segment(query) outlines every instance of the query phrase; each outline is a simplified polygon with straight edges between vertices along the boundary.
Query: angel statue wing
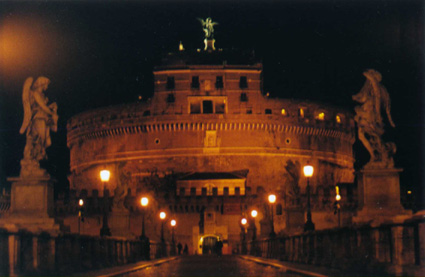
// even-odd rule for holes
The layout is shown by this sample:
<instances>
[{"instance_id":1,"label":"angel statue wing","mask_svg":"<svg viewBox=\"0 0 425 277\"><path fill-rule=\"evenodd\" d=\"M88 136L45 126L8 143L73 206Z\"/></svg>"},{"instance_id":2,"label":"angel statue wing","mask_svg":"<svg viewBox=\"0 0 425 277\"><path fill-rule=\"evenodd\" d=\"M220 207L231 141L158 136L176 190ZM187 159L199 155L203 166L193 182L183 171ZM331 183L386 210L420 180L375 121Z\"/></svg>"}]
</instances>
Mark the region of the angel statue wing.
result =
<instances>
[{"instance_id":1,"label":"angel statue wing","mask_svg":"<svg viewBox=\"0 0 425 277\"><path fill-rule=\"evenodd\" d=\"M32 115L31 111L30 96L31 90L31 86L33 82L33 77L28 77L25 81L23 86L22 101L23 101L24 115L23 122L19 132L22 134L26 131L27 128L30 123Z\"/></svg>"}]
</instances>

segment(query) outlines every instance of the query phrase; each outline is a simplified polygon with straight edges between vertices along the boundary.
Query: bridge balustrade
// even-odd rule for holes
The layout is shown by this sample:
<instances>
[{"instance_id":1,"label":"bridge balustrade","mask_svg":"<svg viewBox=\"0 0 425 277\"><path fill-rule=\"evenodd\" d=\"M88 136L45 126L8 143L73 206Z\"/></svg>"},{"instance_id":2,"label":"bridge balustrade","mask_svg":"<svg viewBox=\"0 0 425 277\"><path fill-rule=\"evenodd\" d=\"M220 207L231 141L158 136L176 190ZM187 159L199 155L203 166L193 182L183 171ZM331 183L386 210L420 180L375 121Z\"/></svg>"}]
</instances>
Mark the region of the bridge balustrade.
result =
<instances>
[{"instance_id":1,"label":"bridge balustrade","mask_svg":"<svg viewBox=\"0 0 425 277\"><path fill-rule=\"evenodd\" d=\"M31 275L49 275L53 274L62 275L69 275L77 272L81 272L126 264L146 260L144 248L141 241L115 237L101 237L85 236L74 234L62 234L55 236L45 233L34 234L26 231L10 232L6 230L0 229L0 276ZM150 259L160 258L165 257L170 255L170 244L163 242L158 242L150 241Z\"/></svg>"},{"instance_id":2,"label":"bridge balustrade","mask_svg":"<svg viewBox=\"0 0 425 277\"><path fill-rule=\"evenodd\" d=\"M349 271L361 271L382 272L399 274L406 270L412 272L425 266L425 218L415 220L401 224L389 224L373 227L367 225L306 232L288 236L279 236L275 238L268 238L245 242L241 241L239 253L284 261L328 267Z\"/></svg>"}]
</instances>

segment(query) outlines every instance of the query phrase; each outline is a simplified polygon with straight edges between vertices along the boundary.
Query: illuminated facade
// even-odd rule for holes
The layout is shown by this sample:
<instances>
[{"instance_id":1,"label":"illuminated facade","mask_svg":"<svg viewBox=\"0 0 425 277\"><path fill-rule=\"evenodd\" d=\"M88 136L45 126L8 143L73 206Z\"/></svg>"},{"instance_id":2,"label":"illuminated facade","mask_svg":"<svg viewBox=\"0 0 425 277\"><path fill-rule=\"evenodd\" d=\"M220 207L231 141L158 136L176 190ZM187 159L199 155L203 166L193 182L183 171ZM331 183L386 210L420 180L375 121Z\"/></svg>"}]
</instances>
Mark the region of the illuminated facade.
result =
<instances>
[{"instance_id":1,"label":"illuminated facade","mask_svg":"<svg viewBox=\"0 0 425 277\"><path fill-rule=\"evenodd\" d=\"M101 226L99 205L104 196L103 185L107 188L106 196L123 199L128 210L128 236L139 237L141 230L141 214L140 197L148 194L152 199L146 233L152 239L157 239L158 227L156 212L164 210L177 221L174 240L188 245L191 253L206 251L199 246L210 237L218 237L224 241L224 252L231 252L242 237L240 221L253 208L258 209L259 215L255 222L259 236L269 234L270 214L266 193L276 193L277 200L273 207L276 233L300 230L304 221L306 179L302 174L302 166L309 163L315 167L315 173L310 182L312 189L312 214L317 229L336 226L337 222L331 210L334 197L335 184L354 182L353 163L354 124L352 114L343 109L308 101L270 98L262 91L262 65L254 56L211 49L189 52L180 47L181 51L166 56L161 65L154 68L154 96L146 102L125 104L92 110L74 116L68 122L68 146L70 150L70 186L77 193L71 197L82 197L88 200L84 233L97 235ZM99 173L103 168L111 170L111 179L106 185L100 181ZM76 218L64 217L65 223L74 228ZM348 197L351 188L342 186L342 195Z\"/></svg>"}]
</instances>

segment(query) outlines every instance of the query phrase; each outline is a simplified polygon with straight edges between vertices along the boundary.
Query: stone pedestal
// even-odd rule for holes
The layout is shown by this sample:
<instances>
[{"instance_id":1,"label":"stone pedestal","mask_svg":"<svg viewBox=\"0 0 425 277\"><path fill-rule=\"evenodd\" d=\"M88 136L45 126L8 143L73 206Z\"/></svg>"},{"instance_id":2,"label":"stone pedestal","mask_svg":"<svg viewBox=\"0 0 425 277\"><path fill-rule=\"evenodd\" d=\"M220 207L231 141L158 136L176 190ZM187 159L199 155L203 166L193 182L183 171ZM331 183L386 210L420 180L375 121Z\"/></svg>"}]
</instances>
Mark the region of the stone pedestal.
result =
<instances>
[{"instance_id":1,"label":"stone pedestal","mask_svg":"<svg viewBox=\"0 0 425 277\"><path fill-rule=\"evenodd\" d=\"M32 178L28 177L16 177L8 178L8 181L12 181L11 194L11 204L10 213L0 219L0 228L4 228L12 231L13 230L25 229L31 232L40 232L45 231L51 233L55 233L59 232L60 227L52 217L54 213L53 185L55 181L51 177L36 177Z\"/></svg>"},{"instance_id":2,"label":"stone pedestal","mask_svg":"<svg viewBox=\"0 0 425 277\"><path fill-rule=\"evenodd\" d=\"M111 214L110 212L109 223L112 237L113 236L126 237L130 237L131 235L129 231L130 229L130 222L129 218L130 214L128 210L124 208L122 209L115 209L113 208Z\"/></svg>"},{"instance_id":3,"label":"stone pedestal","mask_svg":"<svg viewBox=\"0 0 425 277\"><path fill-rule=\"evenodd\" d=\"M358 201L359 205L357 215L353 218L353 222L358 223L369 223L378 224L386 222L392 222L404 219L411 215L411 211L404 209L400 201L400 190L399 173L403 170L401 169L390 168L392 169L365 169L361 170L357 173L358 187Z\"/></svg>"}]
</instances>

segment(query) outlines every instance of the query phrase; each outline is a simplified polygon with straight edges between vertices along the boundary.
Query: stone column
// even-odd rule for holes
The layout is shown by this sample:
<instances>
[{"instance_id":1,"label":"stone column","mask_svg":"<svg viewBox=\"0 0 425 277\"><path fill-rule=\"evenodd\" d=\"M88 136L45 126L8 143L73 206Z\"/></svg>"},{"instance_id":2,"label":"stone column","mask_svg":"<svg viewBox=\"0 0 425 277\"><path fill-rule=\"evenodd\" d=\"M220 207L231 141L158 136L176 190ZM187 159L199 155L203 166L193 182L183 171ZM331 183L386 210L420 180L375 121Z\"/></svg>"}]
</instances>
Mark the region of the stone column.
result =
<instances>
[{"instance_id":1,"label":"stone column","mask_svg":"<svg viewBox=\"0 0 425 277\"><path fill-rule=\"evenodd\" d=\"M20 253L19 252L20 248L19 241L19 237L15 234L9 234L8 241L9 255L9 276L18 276L18 266Z\"/></svg>"}]
</instances>

